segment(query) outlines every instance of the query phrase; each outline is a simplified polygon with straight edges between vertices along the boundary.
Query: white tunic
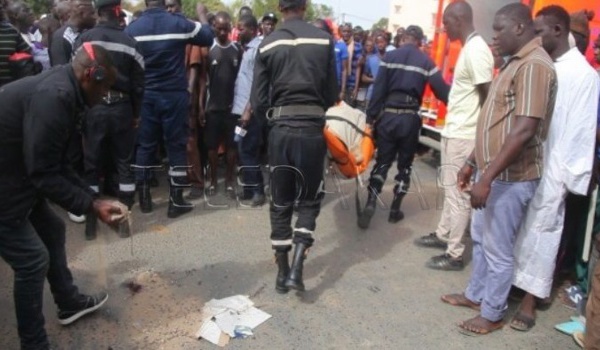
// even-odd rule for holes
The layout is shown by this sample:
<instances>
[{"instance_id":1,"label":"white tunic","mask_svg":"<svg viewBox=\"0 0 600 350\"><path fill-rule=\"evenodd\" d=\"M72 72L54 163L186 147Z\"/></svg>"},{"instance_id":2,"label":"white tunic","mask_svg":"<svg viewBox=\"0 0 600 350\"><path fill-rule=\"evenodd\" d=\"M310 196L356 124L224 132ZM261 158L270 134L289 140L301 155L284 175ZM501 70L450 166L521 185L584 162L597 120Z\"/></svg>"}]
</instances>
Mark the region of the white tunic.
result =
<instances>
[{"instance_id":1,"label":"white tunic","mask_svg":"<svg viewBox=\"0 0 600 350\"><path fill-rule=\"evenodd\" d=\"M600 95L600 79L598 75L576 48L573 48L555 61L558 85L555 107L544 148L544 172L538 188L529 206L515 243L515 254L514 285L540 298L545 298L550 295L556 259L564 223L564 202L567 191L582 195L587 194L593 166L598 106L598 99Z\"/></svg>"}]
</instances>

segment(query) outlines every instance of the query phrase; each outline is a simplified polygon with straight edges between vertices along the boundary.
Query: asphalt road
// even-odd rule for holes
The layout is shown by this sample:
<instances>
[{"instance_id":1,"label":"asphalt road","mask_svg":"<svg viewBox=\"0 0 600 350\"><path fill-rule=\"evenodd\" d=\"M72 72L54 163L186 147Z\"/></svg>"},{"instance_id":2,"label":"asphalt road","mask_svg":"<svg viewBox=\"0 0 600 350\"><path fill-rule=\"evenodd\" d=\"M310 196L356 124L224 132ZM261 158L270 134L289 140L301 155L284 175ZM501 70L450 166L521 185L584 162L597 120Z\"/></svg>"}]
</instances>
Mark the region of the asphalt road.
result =
<instances>
[{"instance_id":1,"label":"asphalt road","mask_svg":"<svg viewBox=\"0 0 600 350\"><path fill-rule=\"evenodd\" d=\"M520 333L508 327L487 336L471 337L458 333L457 322L474 316L474 311L452 307L441 302L439 295L463 290L469 277L470 266L461 272L440 272L428 270L424 265L427 259L440 251L414 247L414 239L435 229L440 213L441 198L436 187L435 161L428 157L416 160L411 194L406 197L404 207L406 218L399 224L388 224L386 210L379 208L368 231L357 229L353 197L354 181L342 181L340 186L347 196L335 193L326 196L318 222L315 244L305 264L306 293L279 295L273 289L276 270L269 242L268 208L248 209L218 194L210 204L201 199L192 213L173 220L166 219L167 196L165 187L153 190L156 205L154 213L144 215L134 206L134 236L130 239L120 239L106 227L101 228L99 240L91 243L84 240L83 225L68 223L67 251L70 265L78 285L83 292L106 290L111 296L104 308L68 327L60 327L55 318L56 309L48 289L45 294L45 311L48 334L55 349L210 349L218 347L193 337L200 325L200 310L207 300L239 294L249 295L259 308L274 316L255 330L255 335L248 339L231 341L227 347L236 349L576 349L573 339L553 329L554 324L568 320L572 313L556 301L549 310L539 312L537 325L529 333ZM18 342L12 297L12 273L6 263L0 263L0 349L18 349ZM391 202L393 169L382 197L386 205ZM141 284L141 288L136 294L125 286L131 281ZM332 176L327 176L327 190L334 191L336 187ZM417 194L416 178L420 181L422 193ZM511 302L509 318L517 305ZM66 218L64 211L57 209L60 215ZM216 209L215 204L228 205Z\"/></svg>"}]
</instances>

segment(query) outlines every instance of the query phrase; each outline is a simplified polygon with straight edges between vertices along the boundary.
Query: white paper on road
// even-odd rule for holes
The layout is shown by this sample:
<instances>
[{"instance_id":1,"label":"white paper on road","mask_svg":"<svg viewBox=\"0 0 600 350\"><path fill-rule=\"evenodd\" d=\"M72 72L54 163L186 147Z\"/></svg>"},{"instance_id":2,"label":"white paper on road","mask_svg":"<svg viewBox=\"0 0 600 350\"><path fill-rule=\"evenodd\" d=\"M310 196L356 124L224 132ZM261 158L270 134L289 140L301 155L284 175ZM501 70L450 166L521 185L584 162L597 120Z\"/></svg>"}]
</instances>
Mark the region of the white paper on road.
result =
<instances>
[{"instance_id":1,"label":"white paper on road","mask_svg":"<svg viewBox=\"0 0 600 350\"><path fill-rule=\"evenodd\" d=\"M216 345L224 346L228 343L229 339L235 337L235 331L236 327L245 327L253 329L273 316L255 307L253 302L246 296L240 295L234 296L222 299L212 299L204 305L202 312L203 322L197 334L197 338L203 338Z\"/></svg>"}]
</instances>

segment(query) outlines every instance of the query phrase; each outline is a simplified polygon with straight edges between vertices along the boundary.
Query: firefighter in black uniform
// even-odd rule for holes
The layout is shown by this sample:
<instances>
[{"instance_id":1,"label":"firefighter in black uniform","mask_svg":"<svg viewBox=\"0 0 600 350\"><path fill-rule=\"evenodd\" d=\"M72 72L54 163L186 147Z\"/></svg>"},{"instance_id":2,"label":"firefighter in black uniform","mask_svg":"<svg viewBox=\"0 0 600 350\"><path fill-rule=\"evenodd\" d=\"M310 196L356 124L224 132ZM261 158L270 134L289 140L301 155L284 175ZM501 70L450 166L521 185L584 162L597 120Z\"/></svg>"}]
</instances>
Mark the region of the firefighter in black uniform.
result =
<instances>
[{"instance_id":1,"label":"firefighter in black uniform","mask_svg":"<svg viewBox=\"0 0 600 350\"><path fill-rule=\"evenodd\" d=\"M306 0L279 0L279 7L285 20L280 28L264 39L257 54L251 99L251 104L257 116L266 116L273 123L269 136L269 159L271 178L272 201L270 206L271 240L279 270L276 281L276 291L286 293L290 288L303 292L302 269L307 250L313 243L313 234L323 195L323 176L326 148L323 133L325 111L335 103L339 95L336 79L334 48L334 41L329 35L303 20L306 9ZM293 231L291 225L294 203L297 205L298 217ZM291 270L287 259L293 242L295 246Z\"/></svg>"},{"instance_id":2,"label":"firefighter in black uniform","mask_svg":"<svg viewBox=\"0 0 600 350\"><path fill-rule=\"evenodd\" d=\"M139 51L137 42L131 37L124 33L120 24L121 0L98 0L93 3L98 10L99 21L98 25L80 36L75 46L77 48L86 43L104 47L110 54L118 73L116 82L104 97L101 103L88 111L84 125L85 170L86 180L94 192L99 193L99 179L102 174L109 175L103 167L106 161L113 163L118 172L119 180L119 200L130 208L134 204L135 186L135 180L131 168L134 145L134 125L139 115L144 86L144 59ZM97 217L88 215L86 222L86 239L92 239L96 237ZM127 236L128 232L120 232Z\"/></svg>"},{"instance_id":3,"label":"firefighter in black uniform","mask_svg":"<svg viewBox=\"0 0 600 350\"><path fill-rule=\"evenodd\" d=\"M447 104L449 88L435 64L420 48L424 36L421 28L417 26L409 26L404 34L401 47L386 54L381 63L374 85L373 95L367 110L367 122L371 124L375 123L377 151L376 163L371 173L369 181L369 193L366 206L358 218L358 226L363 229L367 229L374 213L378 196L386 179L388 170L397 156L398 173L395 178L394 196L389 215L389 222L395 223L403 219L404 215L400 208L401 202L409 188L412 165L417 147L422 122L418 113L426 85L429 83L436 97Z\"/></svg>"}]
</instances>

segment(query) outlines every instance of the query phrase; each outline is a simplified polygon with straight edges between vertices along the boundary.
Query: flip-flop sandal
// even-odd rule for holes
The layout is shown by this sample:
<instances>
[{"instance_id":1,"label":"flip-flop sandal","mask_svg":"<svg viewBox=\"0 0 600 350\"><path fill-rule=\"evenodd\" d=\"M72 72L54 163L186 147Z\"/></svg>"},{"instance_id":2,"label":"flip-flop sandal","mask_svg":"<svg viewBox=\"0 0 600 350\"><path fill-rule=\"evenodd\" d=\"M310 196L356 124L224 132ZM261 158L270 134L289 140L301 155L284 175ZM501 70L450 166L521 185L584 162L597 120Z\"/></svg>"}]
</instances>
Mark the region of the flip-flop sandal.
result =
<instances>
[{"instance_id":1,"label":"flip-flop sandal","mask_svg":"<svg viewBox=\"0 0 600 350\"><path fill-rule=\"evenodd\" d=\"M515 330L523 332L527 332L532 329L535 325L536 321L535 317L530 317L525 315L519 311L515 314L510 323L510 327Z\"/></svg>"},{"instance_id":2,"label":"flip-flop sandal","mask_svg":"<svg viewBox=\"0 0 600 350\"><path fill-rule=\"evenodd\" d=\"M470 304L466 303L462 303L459 301L453 301L457 299L456 297L461 297L466 299L466 297L462 294L449 294L447 295L443 295L442 294L441 299L443 302L453 306L462 307L466 307L472 309L476 311L480 311L480 305L475 304L475 305ZM446 297L450 297L451 298L446 298Z\"/></svg>"}]
</instances>

